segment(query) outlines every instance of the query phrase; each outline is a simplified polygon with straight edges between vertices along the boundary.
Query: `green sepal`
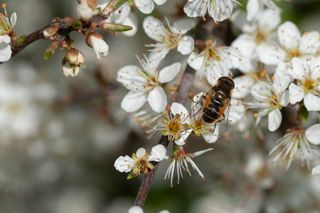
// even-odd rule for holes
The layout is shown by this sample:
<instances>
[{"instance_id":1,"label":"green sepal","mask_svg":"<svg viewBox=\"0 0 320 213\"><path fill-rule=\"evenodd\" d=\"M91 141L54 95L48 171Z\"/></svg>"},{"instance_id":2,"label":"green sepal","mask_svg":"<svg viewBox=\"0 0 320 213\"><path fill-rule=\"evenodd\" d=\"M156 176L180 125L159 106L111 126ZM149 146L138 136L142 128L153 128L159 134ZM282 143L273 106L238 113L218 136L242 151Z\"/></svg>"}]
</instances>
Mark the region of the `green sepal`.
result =
<instances>
[{"instance_id":1,"label":"green sepal","mask_svg":"<svg viewBox=\"0 0 320 213\"><path fill-rule=\"evenodd\" d=\"M304 105L301 105L298 111L299 115L303 120L303 121L307 121L309 116L309 112L308 111Z\"/></svg>"},{"instance_id":2,"label":"green sepal","mask_svg":"<svg viewBox=\"0 0 320 213\"><path fill-rule=\"evenodd\" d=\"M117 24L113 23L105 23L103 26L104 29L109 31L116 32L122 32L132 30L132 27L128 25Z\"/></svg>"}]
</instances>

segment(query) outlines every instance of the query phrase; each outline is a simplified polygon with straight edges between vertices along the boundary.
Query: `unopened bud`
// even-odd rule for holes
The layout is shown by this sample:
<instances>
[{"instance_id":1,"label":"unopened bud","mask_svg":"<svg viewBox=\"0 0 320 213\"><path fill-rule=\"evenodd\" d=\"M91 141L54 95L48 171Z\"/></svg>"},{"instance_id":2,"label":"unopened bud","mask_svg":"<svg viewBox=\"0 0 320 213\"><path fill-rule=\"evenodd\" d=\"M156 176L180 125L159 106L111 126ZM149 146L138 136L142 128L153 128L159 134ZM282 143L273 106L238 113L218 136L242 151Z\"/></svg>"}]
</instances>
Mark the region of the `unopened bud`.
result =
<instances>
[{"instance_id":1,"label":"unopened bud","mask_svg":"<svg viewBox=\"0 0 320 213\"><path fill-rule=\"evenodd\" d=\"M94 49L95 52L98 59L99 59L103 56L109 55L108 54L109 48L108 44L104 41L102 36L98 33L94 32L95 33L91 33L87 34L86 39L87 44Z\"/></svg>"},{"instance_id":2,"label":"unopened bud","mask_svg":"<svg viewBox=\"0 0 320 213\"><path fill-rule=\"evenodd\" d=\"M59 29L59 27L55 26L51 26L47 27L43 32L43 36L44 34L45 38L49 38L50 39L54 37L57 33Z\"/></svg>"},{"instance_id":3,"label":"unopened bud","mask_svg":"<svg viewBox=\"0 0 320 213\"><path fill-rule=\"evenodd\" d=\"M50 59L53 54L54 54L56 49L57 49L58 45L58 43L59 42L55 41L51 43L48 47L44 53L44 59L46 60Z\"/></svg>"},{"instance_id":4,"label":"unopened bud","mask_svg":"<svg viewBox=\"0 0 320 213\"><path fill-rule=\"evenodd\" d=\"M81 66L84 64L84 57L82 53L76 49L74 48L72 48L67 51L65 56L62 62L63 67L62 67L64 75L68 77L68 76L72 76L73 77L77 76L80 71Z\"/></svg>"},{"instance_id":5,"label":"unopened bud","mask_svg":"<svg viewBox=\"0 0 320 213\"><path fill-rule=\"evenodd\" d=\"M114 23L109 23L105 22L104 24L103 22L102 28L107 31L120 32L132 30L132 27L127 25L118 24Z\"/></svg>"},{"instance_id":6,"label":"unopened bud","mask_svg":"<svg viewBox=\"0 0 320 213\"><path fill-rule=\"evenodd\" d=\"M72 49L67 50L65 57L65 58L70 65L74 65L79 66L82 64L84 64L84 57L82 53L78 50L74 48L70 48Z\"/></svg>"},{"instance_id":7,"label":"unopened bud","mask_svg":"<svg viewBox=\"0 0 320 213\"><path fill-rule=\"evenodd\" d=\"M80 0L80 2L77 8L77 11L81 19L85 20L83 21L88 21L94 14L96 10L96 0Z\"/></svg>"}]
</instances>

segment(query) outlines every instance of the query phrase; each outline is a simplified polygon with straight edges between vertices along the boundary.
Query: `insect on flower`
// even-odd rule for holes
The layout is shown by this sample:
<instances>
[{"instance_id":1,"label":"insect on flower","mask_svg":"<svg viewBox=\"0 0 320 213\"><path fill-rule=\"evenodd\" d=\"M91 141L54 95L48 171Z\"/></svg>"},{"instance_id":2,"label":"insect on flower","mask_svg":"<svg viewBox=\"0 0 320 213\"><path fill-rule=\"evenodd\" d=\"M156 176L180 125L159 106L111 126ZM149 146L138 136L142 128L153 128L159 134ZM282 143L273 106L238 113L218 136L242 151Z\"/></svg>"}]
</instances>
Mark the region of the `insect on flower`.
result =
<instances>
[{"instance_id":1,"label":"insect on flower","mask_svg":"<svg viewBox=\"0 0 320 213\"><path fill-rule=\"evenodd\" d=\"M207 123L216 123L222 120L224 117L226 109L229 107L231 98L232 91L234 88L234 83L232 79L228 77L222 77L217 80L217 81L216 85L212 87L210 91L206 94L203 97L201 101L202 101L202 105L201 114L202 120Z\"/></svg>"}]
</instances>

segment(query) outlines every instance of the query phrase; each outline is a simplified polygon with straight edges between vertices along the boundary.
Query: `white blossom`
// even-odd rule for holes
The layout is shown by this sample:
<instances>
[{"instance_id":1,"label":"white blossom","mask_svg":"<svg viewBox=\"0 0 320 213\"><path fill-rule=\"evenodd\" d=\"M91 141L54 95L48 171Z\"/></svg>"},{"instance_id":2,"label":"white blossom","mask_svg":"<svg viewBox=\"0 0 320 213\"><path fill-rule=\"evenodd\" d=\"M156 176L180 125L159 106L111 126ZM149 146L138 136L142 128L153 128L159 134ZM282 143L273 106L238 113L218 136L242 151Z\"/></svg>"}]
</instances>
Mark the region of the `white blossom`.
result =
<instances>
[{"instance_id":1,"label":"white blossom","mask_svg":"<svg viewBox=\"0 0 320 213\"><path fill-rule=\"evenodd\" d=\"M77 7L77 11L80 18L86 21L87 21L95 14L96 10L95 6L97 5L93 4L93 1L87 0L80 0L80 2Z\"/></svg>"},{"instance_id":2,"label":"white blossom","mask_svg":"<svg viewBox=\"0 0 320 213\"><path fill-rule=\"evenodd\" d=\"M144 30L147 35L152 39L156 41L156 43L147 45L147 46L152 48L150 58L152 59L161 60L167 55L170 50L175 49L183 55L187 55L191 53L194 47L194 41L192 37L185 35L194 25L194 22L188 19L184 19L174 22L171 26L167 19L167 27L165 27L161 21L151 16L144 19L143 26Z\"/></svg>"},{"instance_id":3,"label":"white blossom","mask_svg":"<svg viewBox=\"0 0 320 213\"><path fill-rule=\"evenodd\" d=\"M0 35L0 62L5 62L9 60L10 60L12 54L11 45L11 38L7 35Z\"/></svg>"},{"instance_id":4,"label":"white blossom","mask_svg":"<svg viewBox=\"0 0 320 213\"><path fill-rule=\"evenodd\" d=\"M292 61L292 66L289 73L290 73L293 79L296 79L296 81L291 83L289 87L289 98L291 104L295 104L303 100L305 106L308 111L320 111L320 63L319 59L312 58L304 60L295 57Z\"/></svg>"},{"instance_id":5,"label":"white blossom","mask_svg":"<svg viewBox=\"0 0 320 213\"><path fill-rule=\"evenodd\" d=\"M127 155L125 156L119 156L116 160L114 164L114 166L118 171L123 173L127 173L132 172L129 174L133 177L134 177L142 173L146 173L150 170L154 168L153 164L150 162L159 162L167 158L166 153L166 148L162 145L160 144L153 147L150 154L143 148L139 148L131 157Z\"/></svg>"},{"instance_id":6,"label":"white blossom","mask_svg":"<svg viewBox=\"0 0 320 213\"><path fill-rule=\"evenodd\" d=\"M10 18L8 13L7 13L5 5L3 6L4 12L4 14L0 13L0 62L5 62L9 60L10 60L12 54L11 43L11 37L8 35L13 32L13 29L16 23L17 19L17 15L15 12L11 14Z\"/></svg>"},{"instance_id":7,"label":"white blossom","mask_svg":"<svg viewBox=\"0 0 320 213\"><path fill-rule=\"evenodd\" d=\"M251 94L254 98L256 100L252 103L248 103L249 108L255 108L262 109L257 115L257 124L263 116L268 115L268 127L269 131L274 131L278 129L281 123L282 119L282 115L280 111L282 107L288 105L288 95L287 91L283 91L281 85L280 87L281 81L272 83L270 82L260 81L254 85L251 91Z\"/></svg>"},{"instance_id":8,"label":"white blossom","mask_svg":"<svg viewBox=\"0 0 320 213\"><path fill-rule=\"evenodd\" d=\"M199 52L194 51L190 55L188 59L188 64L193 68L199 72L197 73L201 76L205 75L209 83L212 85L216 84L217 79L223 76L230 76L231 74L230 69L238 67L242 60L242 56L238 49L233 47L216 47L215 43L210 41L205 45L207 46L203 51Z\"/></svg>"},{"instance_id":9,"label":"white blossom","mask_svg":"<svg viewBox=\"0 0 320 213\"><path fill-rule=\"evenodd\" d=\"M310 56L316 56L317 51L319 50L320 44L320 36L319 32L314 31L305 33L302 35L297 27L293 22L287 21L279 26L277 31L278 35L279 45L276 44L267 46L268 47L264 48L260 58L263 63L271 65L276 65L280 63L290 63L293 59L298 57L303 58Z\"/></svg>"},{"instance_id":10,"label":"white blossom","mask_svg":"<svg viewBox=\"0 0 320 213\"><path fill-rule=\"evenodd\" d=\"M247 19L248 21L252 21L255 18L260 15L259 13L266 7L273 10L279 11L281 9L272 1L274 0L248 0L247 7Z\"/></svg>"},{"instance_id":11,"label":"white blossom","mask_svg":"<svg viewBox=\"0 0 320 213\"><path fill-rule=\"evenodd\" d=\"M251 22L242 21L245 23L240 22L239 24L243 32L232 44L232 46L238 48L245 60L242 64L242 70L251 68L250 66L253 60L259 59L266 64L276 64L281 62L284 55L282 52L278 52L279 48L275 45L276 31L278 26L280 22L280 13L275 10L266 9L268 10L261 11L257 17ZM233 17L234 22L239 22L241 19L241 12L239 15ZM267 55L266 50L269 50L270 54Z\"/></svg>"},{"instance_id":12,"label":"white blossom","mask_svg":"<svg viewBox=\"0 0 320 213\"><path fill-rule=\"evenodd\" d=\"M192 131L192 129L188 126L190 123L190 118L188 110L181 104L175 102L171 104L171 106L164 113L163 118L158 123L152 130L153 131L160 131L162 135L164 135L168 137L169 141L176 143L178 145L184 145L186 140Z\"/></svg>"},{"instance_id":13,"label":"white blossom","mask_svg":"<svg viewBox=\"0 0 320 213\"><path fill-rule=\"evenodd\" d=\"M157 5L163 5L168 0L134 0L134 2L136 6L142 13L146 14L150 14L154 9L154 2Z\"/></svg>"},{"instance_id":14,"label":"white blossom","mask_svg":"<svg viewBox=\"0 0 320 213\"><path fill-rule=\"evenodd\" d=\"M223 21L231 16L233 9L234 3L237 1L233 0L188 0L184 7L184 12L190 17L204 17L207 12L208 12L211 17L217 22Z\"/></svg>"},{"instance_id":15,"label":"white blossom","mask_svg":"<svg viewBox=\"0 0 320 213\"><path fill-rule=\"evenodd\" d=\"M95 34L90 34L88 38L88 42L92 47L94 51L95 52L98 59L99 59L104 56L108 55L109 49L109 47L107 43L103 40L102 36L99 36Z\"/></svg>"},{"instance_id":16,"label":"white blossom","mask_svg":"<svg viewBox=\"0 0 320 213\"><path fill-rule=\"evenodd\" d=\"M10 34L13 30L14 26L16 25L17 19L17 14L14 12L12 13L10 17L9 16L8 11L7 13L6 7L3 7L4 11L4 14L1 13L0 16L0 35L6 35Z\"/></svg>"},{"instance_id":17,"label":"white blossom","mask_svg":"<svg viewBox=\"0 0 320 213\"><path fill-rule=\"evenodd\" d=\"M151 153L149 157L148 161L152 161L159 162L167 158L166 153L166 149L163 145L159 144L155 146L154 146L151 151Z\"/></svg>"},{"instance_id":18,"label":"white blossom","mask_svg":"<svg viewBox=\"0 0 320 213\"><path fill-rule=\"evenodd\" d=\"M123 99L121 103L121 107L128 112L134 112L140 109L145 103L147 100L154 112L163 112L167 103L167 98L165 92L161 86L161 84L169 82L173 80L177 76L181 69L181 63L175 63L165 67L160 70L157 69L158 63L145 58L145 60L140 60L141 65L142 69L136 66L132 65L126 66L119 70L117 80L123 84L129 91L127 95Z\"/></svg>"},{"instance_id":19,"label":"white blossom","mask_svg":"<svg viewBox=\"0 0 320 213\"><path fill-rule=\"evenodd\" d=\"M182 147L178 147L178 149L174 151L174 155L173 155L171 164L169 166L165 175L164 179L170 179L171 187L173 187L174 173L177 172L177 182L179 185L180 179L181 178L183 178L183 172L187 172L191 177L191 173L189 169L189 165L187 164L190 164L193 169L197 171L197 172L201 178L205 178L203 174L197 166L192 159L193 158L203 154L214 149L211 148L203 150L193 153L186 153Z\"/></svg>"},{"instance_id":20,"label":"white blossom","mask_svg":"<svg viewBox=\"0 0 320 213\"><path fill-rule=\"evenodd\" d=\"M133 36L136 34L137 30L137 23L136 16L131 12L131 8L128 3L125 3L118 8L118 9L111 13L111 15L103 22L108 23L113 23L125 25L133 27L132 28L132 29L128 31L122 32L124 35L129 36ZM101 4L97 6L98 8L102 9L110 2L108 1L107 3Z\"/></svg>"},{"instance_id":21,"label":"white blossom","mask_svg":"<svg viewBox=\"0 0 320 213\"><path fill-rule=\"evenodd\" d=\"M120 172L124 172L127 173L131 171L135 164L134 160L130 157L127 154L126 156L122 156L118 157L114 164L115 168Z\"/></svg>"},{"instance_id":22,"label":"white blossom","mask_svg":"<svg viewBox=\"0 0 320 213\"><path fill-rule=\"evenodd\" d=\"M281 160L287 161L287 170L290 166L292 161L297 158L301 160L302 166L306 163L308 168L310 168L310 161L315 155L314 145L320 145L320 124L315 124L306 130L299 128L293 129L289 129L287 134L286 134L281 138L277 141L277 145L270 151L270 155L276 152L278 153L274 156L274 161Z\"/></svg>"}]
</instances>

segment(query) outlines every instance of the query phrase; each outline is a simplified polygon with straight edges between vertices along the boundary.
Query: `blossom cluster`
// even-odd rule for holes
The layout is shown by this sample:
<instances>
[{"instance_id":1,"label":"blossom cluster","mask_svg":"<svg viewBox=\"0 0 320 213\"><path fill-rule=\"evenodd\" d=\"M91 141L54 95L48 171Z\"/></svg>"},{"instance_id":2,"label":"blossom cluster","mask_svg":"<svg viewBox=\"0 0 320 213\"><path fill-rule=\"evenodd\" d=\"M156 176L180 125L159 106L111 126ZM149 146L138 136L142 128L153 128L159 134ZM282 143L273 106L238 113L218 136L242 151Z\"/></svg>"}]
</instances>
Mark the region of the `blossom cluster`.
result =
<instances>
[{"instance_id":1,"label":"blossom cluster","mask_svg":"<svg viewBox=\"0 0 320 213\"><path fill-rule=\"evenodd\" d=\"M162 159L172 159L164 179L170 178L173 186L174 173L176 170L178 183L184 171L190 174L188 163L203 177L202 173L191 158L212 150L212 148L193 153L186 153L184 147L190 134L201 136L208 143L213 143L217 141L224 127L229 124L234 126L234 130L245 125L244 117L254 115L256 125L264 125L264 117L267 117L267 129L271 132L278 130L281 126L284 110L289 109L296 113L297 123L287 129L287 133L277 141L277 145L270 151L270 155L275 155L273 159L286 161L288 169L293 160L298 158L310 168L310 162L317 162L314 152L320 142L320 123L308 127L305 123L306 115L314 111L320 111L320 34L316 31L301 34L297 26L289 21L281 23L281 10L272 0L264 1L248 0L246 13L240 10L233 11L235 1L217 1L193 0L186 3L183 10L189 18L178 20L172 23L167 18L164 23L160 20L151 16L146 17L143 22L143 28L147 36L156 42L146 45L151 51L142 59L138 58L142 68L132 65L128 65L119 70L117 79L129 92L123 99L121 105L124 110L134 115L141 124L148 127L147 133L153 135L158 132L174 145L171 157L162 157ZM196 70L195 86L198 80L202 84L208 85L207 89L203 90L192 98L190 111L180 103L168 101L169 86L165 86L183 75L184 62L177 62L159 69L171 50L176 50L187 60L187 65ZM228 18L242 33L234 40L230 46L225 46L217 41L209 39L205 41L197 40L189 33L200 21L192 17L206 16L206 11L215 22L223 21ZM204 121L206 98L211 95L217 86L219 79L224 76L233 79L235 86L226 109L222 111L223 117L210 123ZM120 156L115 163L116 169L122 172L132 172L121 168L133 168L132 161L125 161ZM313 174L319 173L319 166L314 168ZM144 106L147 101L150 107ZM219 103L218 99L210 99Z\"/></svg>"},{"instance_id":2,"label":"blossom cluster","mask_svg":"<svg viewBox=\"0 0 320 213\"><path fill-rule=\"evenodd\" d=\"M142 27L149 40L145 45L149 52L137 57L138 65L127 65L118 70L116 80L127 90L121 102L121 108L133 117L145 128L148 136L161 136L160 142L149 150L142 147L130 155L119 156L114 163L115 169L122 173L128 173L127 178L131 179L141 175L146 175L155 169L158 163L166 160L170 161L169 166L163 178L168 179L173 187L175 176L178 184L185 173L191 176L190 167L203 179L204 175L192 159L213 150L212 147L194 152L188 152L185 145L193 142L189 139L191 135L202 138L210 146L217 142L226 132L237 131L242 134L253 126L257 129L265 127L263 132L283 133L269 153L274 161L284 161L288 170L295 159L299 159L302 165L312 168L311 174L320 175L320 167L317 153L319 149L320 139L320 125L319 121L320 103L320 35L318 31L302 32L293 22L281 20L281 9L271 0L248 0L245 10L236 0L187 0L183 7L184 16L176 19L160 18L152 13L157 7L165 4L167 0L135 0L131 1L119 0L106 0L100 5L94 0L80 0L77 9L79 18L54 19L50 25L41 31L44 38L51 42L44 55L48 60L59 47L65 52L62 62L62 69L65 76L77 76L85 63L85 55L75 47L75 42L70 36L71 30L82 34L87 45L94 50L95 55L99 59L109 54L109 47L99 30L122 33L126 36L133 36L138 32L137 18L132 8L137 8L142 14L149 14L143 19ZM7 62L12 56L14 50L24 44L24 36L19 36L13 31L17 18L15 13L9 14L3 4L4 14L0 13L0 62ZM220 26L229 21L239 33L228 46L213 33ZM188 84L193 89L188 100L179 99L179 85ZM198 38L195 32L204 24L211 23L211 27L206 26L210 32L209 38ZM188 69L192 69L195 73L189 83L182 81ZM128 212L143 212L139 207L133 207ZM254 171L249 164L246 172L253 176ZM259 156L253 161L260 165L262 161ZM270 179L264 178L264 182L270 183ZM294 122L285 121L290 117ZM166 149L173 147L170 152Z\"/></svg>"}]
</instances>

